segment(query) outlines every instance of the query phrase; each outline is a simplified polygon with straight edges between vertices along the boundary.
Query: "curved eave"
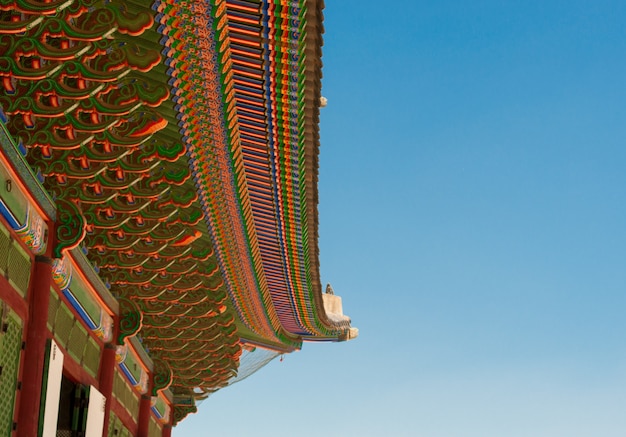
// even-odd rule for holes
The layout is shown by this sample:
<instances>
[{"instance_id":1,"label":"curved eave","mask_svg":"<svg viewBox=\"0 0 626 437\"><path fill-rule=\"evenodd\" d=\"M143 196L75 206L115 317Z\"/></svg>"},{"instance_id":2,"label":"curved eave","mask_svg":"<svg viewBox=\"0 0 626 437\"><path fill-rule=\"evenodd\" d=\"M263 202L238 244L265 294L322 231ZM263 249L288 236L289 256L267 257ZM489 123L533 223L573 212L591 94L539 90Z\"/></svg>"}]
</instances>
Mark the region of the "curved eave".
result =
<instances>
[{"instance_id":1,"label":"curved eave","mask_svg":"<svg viewBox=\"0 0 626 437\"><path fill-rule=\"evenodd\" d=\"M333 322L328 316L325 309L322 296L322 286L320 276L319 249L319 214L318 209L319 197L318 186L320 142L319 127L319 121L321 90L322 66L321 55L323 43L323 16L324 0L307 0L307 40L306 45L307 49L306 94L306 121L305 125L306 153L309 158L306 163L307 175L306 179L307 193L311 193L307 198L307 215L309 234L309 256L313 263L311 270L311 293L320 323L328 330L336 333L336 335L325 337L306 336L304 340L313 341L336 341L345 340L350 331L350 324Z\"/></svg>"},{"instance_id":2,"label":"curved eave","mask_svg":"<svg viewBox=\"0 0 626 437\"><path fill-rule=\"evenodd\" d=\"M241 158L240 164L230 163L238 169L236 178L240 196L247 236L263 309L271 320L280 320L282 330L306 340L338 341L350 336L350 323L348 317L330 318L324 307L319 270L318 224L319 110L321 82L322 11L323 1L303 0L299 4L279 5L268 2L248 2L244 12L240 2L226 1L224 19L215 17L227 30L221 39L227 43L221 63L229 66L224 79L227 90L229 77L236 76L235 88L227 116L236 128L231 128L231 159ZM249 297L233 292L232 297L236 307L244 307ZM260 332L241 311L242 320L252 331Z\"/></svg>"}]
</instances>

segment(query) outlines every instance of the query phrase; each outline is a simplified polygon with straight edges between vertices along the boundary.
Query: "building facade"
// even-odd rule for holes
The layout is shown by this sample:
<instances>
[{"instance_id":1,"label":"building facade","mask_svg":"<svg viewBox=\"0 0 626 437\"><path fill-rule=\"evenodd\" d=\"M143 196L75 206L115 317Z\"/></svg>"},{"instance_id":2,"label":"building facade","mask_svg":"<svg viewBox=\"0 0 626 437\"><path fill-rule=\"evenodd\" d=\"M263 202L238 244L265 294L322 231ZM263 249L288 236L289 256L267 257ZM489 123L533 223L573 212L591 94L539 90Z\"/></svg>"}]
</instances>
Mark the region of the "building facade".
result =
<instances>
[{"instance_id":1,"label":"building facade","mask_svg":"<svg viewBox=\"0 0 626 437\"><path fill-rule=\"evenodd\" d=\"M1 0L0 5L0 301L2 321L0 333L0 436L165 436L208 395L242 379L275 356L302 348L302 341L344 341L357 336L332 290L322 294L319 271L317 190L323 1L177 0Z\"/></svg>"}]
</instances>

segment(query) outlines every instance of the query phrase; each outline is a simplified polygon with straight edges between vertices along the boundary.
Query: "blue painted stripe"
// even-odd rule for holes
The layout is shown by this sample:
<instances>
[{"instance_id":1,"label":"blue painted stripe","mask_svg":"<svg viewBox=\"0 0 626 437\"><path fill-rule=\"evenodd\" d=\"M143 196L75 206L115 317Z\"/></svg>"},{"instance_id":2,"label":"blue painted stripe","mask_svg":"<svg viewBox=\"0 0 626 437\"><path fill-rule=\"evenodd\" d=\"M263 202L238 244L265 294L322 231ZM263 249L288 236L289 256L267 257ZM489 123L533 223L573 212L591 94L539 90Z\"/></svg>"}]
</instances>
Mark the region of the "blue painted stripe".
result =
<instances>
[{"instance_id":1,"label":"blue painted stripe","mask_svg":"<svg viewBox=\"0 0 626 437\"><path fill-rule=\"evenodd\" d=\"M151 406L151 409L155 415L158 419L162 419L164 417L159 411L156 407L157 406Z\"/></svg>"},{"instance_id":2,"label":"blue painted stripe","mask_svg":"<svg viewBox=\"0 0 626 437\"><path fill-rule=\"evenodd\" d=\"M128 368L125 363L120 363L120 367L122 371L129 381L134 386L138 385L138 382L134 377Z\"/></svg>"},{"instance_id":3,"label":"blue painted stripe","mask_svg":"<svg viewBox=\"0 0 626 437\"><path fill-rule=\"evenodd\" d=\"M5 219L11 227L13 230L17 230L21 228L22 227L21 225L13 215L4 202L0 199L0 213Z\"/></svg>"},{"instance_id":4,"label":"blue painted stripe","mask_svg":"<svg viewBox=\"0 0 626 437\"><path fill-rule=\"evenodd\" d=\"M77 312L80 316L82 320L86 323L91 330L94 330L98 328L98 326L91 318L85 310L80 303L74 296L69 289L63 290L63 294L69 301L72 306Z\"/></svg>"}]
</instances>

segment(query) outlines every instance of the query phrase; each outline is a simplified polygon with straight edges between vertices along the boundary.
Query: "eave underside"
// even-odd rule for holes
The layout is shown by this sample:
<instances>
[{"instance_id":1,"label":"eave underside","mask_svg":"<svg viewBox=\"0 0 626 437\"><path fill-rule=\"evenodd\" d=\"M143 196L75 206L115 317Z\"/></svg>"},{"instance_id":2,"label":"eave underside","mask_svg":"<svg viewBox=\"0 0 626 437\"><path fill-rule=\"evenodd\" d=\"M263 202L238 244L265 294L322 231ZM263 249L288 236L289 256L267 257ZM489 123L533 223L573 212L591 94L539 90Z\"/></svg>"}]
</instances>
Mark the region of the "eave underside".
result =
<instances>
[{"instance_id":1,"label":"eave underside","mask_svg":"<svg viewBox=\"0 0 626 437\"><path fill-rule=\"evenodd\" d=\"M340 339L349 328L349 322L334 323L325 315L319 276L317 185L319 143L318 124L320 88L323 2L307 0L298 5L239 0L211 2L179 1L88 1L39 3L33 0L20 0L0 8L0 104L9 118L8 131L28 149L27 160L59 207L59 221L71 216L81 224L74 230L61 226L57 255L81 245L113 294L125 302L125 309L143 314L140 334L149 352L173 370L172 390L179 395L211 392L227 384L237 371L241 340L282 351L299 349L302 339Z\"/></svg>"}]
</instances>

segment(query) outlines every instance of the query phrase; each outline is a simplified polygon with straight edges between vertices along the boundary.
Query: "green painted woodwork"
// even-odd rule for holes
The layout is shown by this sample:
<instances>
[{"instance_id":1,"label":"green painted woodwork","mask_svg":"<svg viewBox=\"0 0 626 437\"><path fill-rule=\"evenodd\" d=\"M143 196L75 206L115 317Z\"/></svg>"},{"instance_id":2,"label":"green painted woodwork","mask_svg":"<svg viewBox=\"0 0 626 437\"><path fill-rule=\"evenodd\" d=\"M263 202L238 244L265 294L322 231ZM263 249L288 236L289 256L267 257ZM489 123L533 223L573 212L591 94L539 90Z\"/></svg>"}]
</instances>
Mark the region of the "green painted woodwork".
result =
<instances>
[{"instance_id":1,"label":"green painted woodwork","mask_svg":"<svg viewBox=\"0 0 626 437\"><path fill-rule=\"evenodd\" d=\"M61 301L58 295L55 290L51 288L50 291L50 299L48 309L48 314L47 327L52 333L55 323L56 316L60 305L61 305Z\"/></svg>"},{"instance_id":2,"label":"green painted woodwork","mask_svg":"<svg viewBox=\"0 0 626 437\"><path fill-rule=\"evenodd\" d=\"M1 371L0 380L0 433L7 436L11 435L13 421L15 402L15 395L17 391L17 381L21 355L22 333L23 322L4 302L0 301L1 316L0 337L0 367Z\"/></svg>"},{"instance_id":3,"label":"green painted woodwork","mask_svg":"<svg viewBox=\"0 0 626 437\"><path fill-rule=\"evenodd\" d=\"M100 323L101 316L103 310L98 302L94 298L81 278L77 275L73 275L69 287L70 291L74 297L80 304L97 327Z\"/></svg>"},{"instance_id":4,"label":"green painted woodwork","mask_svg":"<svg viewBox=\"0 0 626 437\"><path fill-rule=\"evenodd\" d=\"M82 365L85 370L92 376L96 377L99 371L100 359L102 348L95 339L90 335L87 340L87 344L85 346L83 355L82 360Z\"/></svg>"},{"instance_id":5,"label":"green painted woodwork","mask_svg":"<svg viewBox=\"0 0 626 437\"><path fill-rule=\"evenodd\" d=\"M143 313L138 305L129 299L125 298L119 298L120 305L119 324L119 334L117 344L124 344L124 340L128 337L136 335L139 331L142 324Z\"/></svg>"},{"instance_id":6,"label":"green painted woodwork","mask_svg":"<svg viewBox=\"0 0 626 437\"><path fill-rule=\"evenodd\" d=\"M160 359L156 359L154 362L153 381L152 396L157 396L160 392L169 388L172 383L173 379L173 375L172 370L168 364L164 361Z\"/></svg>"},{"instance_id":7,"label":"green painted woodwork","mask_svg":"<svg viewBox=\"0 0 626 437\"><path fill-rule=\"evenodd\" d=\"M162 428L157 422L152 415L150 417L148 431L148 437L162 437Z\"/></svg>"},{"instance_id":8,"label":"green painted woodwork","mask_svg":"<svg viewBox=\"0 0 626 437\"><path fill-rule=\"evenodd\" d=\"M9 254L12 244L10 232L8 231L2 223L0 223L0 273L3 277L7 275L7 265Z\"/></svg>"},{"instance_id":9,"label":"green painted woodwork","mask_svg":"<svg viewBox=\"0 0 626 437\"><path fill-rule=\"evenodd\" d=\"M62 257L64 252L71 250L79 245L82 241L85 235L85 225L86 227L85 217L79 207L73 202L59 197L56 201L59 208L57 227L57 243L54 248L54 256L58 258Z\"/></svg>"},{"instance_id":10,"label":"green painted woodwork","mask_svg":"<svg viewBox=\"0 0 626 437\"><path fill-rule=\"evenodd\" d=\"M58 298L59 301L58 308L54 316L54 321L52 325L52 332L54 337L61 346L66 347L68 343L71 332L76 320L71 310Z\"/></svg>"},{"instance_id":11,"label":"green painted woodwork","mask_svg":"<svg viewBox=\"0 0 626 437\"><path fill-rule=\"evenodd\" d=\"M121 421L111 410L109 419L108 436L106 437L131 437L132 435L129 430L125 427Z\"/></svg>"},{"instance_id":12,"label":"green painted woodwork","mask_svg":"<svg viewBox=\"0 0 626 437\"><path fill-rule=\"evenodd\" d=\"M124 363L126 367L136 381L141 381L142 377L143 369L139 362L132 353L127 353L124 358Z\"/></svg>"},{"instance_id":13,"label":"green painted woodwork","mask_svg":"<svg viewBox=\"0 0 626 437\"><path fill-rule=\"evenodd\" d=\"M48 327L51 331L55 340L69 353L70 357L80 365L93 377L97 377L99 367L101 351L102 348L98 342L81 323L74 315L71 309L61 300L56 291L52 289L48 315Z\"/></svg>"},{"instance_id":14,"label":"green painted woodwork","mask_svg":"<svg viewBox=\"0 0 626 437\"><path fill-rule=\"evenodd\" d=\"M174 408L174 425L176 424L185 418L188 414L192 414L196 412L197 412L197 407L194 405L175 405Z\"/></svg>"},{"instance_id":15,"label":"green painted woodwork","mask_svg":"<svg viewBox=\"0 0 626 437\"><path fill-rule=\"evenodd\" d=\"M49 193L43 188L36 172L29 166L24 157L25 147L13 138L10 134L4 122L0 122L0 147L3 153L10 161L16 171L20 176L21 182L25 185L27 190L33 195L39 205L53 221L56 217L56 207Z\"/></svg>"},{"instance_id":16,"label":"green painted woodwork","mask_svg":"<svg viewBox=\"0 0 626 437\"><path fill-rule=\"evenodd\" d=\"M10 244L6 253L6 265L0 267L5 273L10 283L18 292L23 297L25 297L28 290L28 286L30 281L30 274L32 261L27 252L16 241L12 241ZM0 240L6 238L6 234L2 233L0 236ZM0 261L2 261L3 256L0 256ZM0 245L4 245L1 241Z\"/></svg>"},{"instance_id":17,"label":"green painted woodwork","mask_svg":"<svg viewBox=\"0 0 626 437\"><path fill-rule=\"evenodd\" d=\"M152 401L153 405L154 408L159 412L162 417L166 417L169 408L168 405L164 399L160 396L153 395Z\"/></svg>"},{"instance_id":18,"label":"green painted woodwork","mask_svg":"<svg viewBox=\"0 0 626 437\"><path fill-rule=\"evenodd\" d=\"M118 401L135 420L138 418L140 401L139 396L133 389L121 373L118 368L116 368L113 387L113 395Z\"/></svg>"},{"instance_id":19,"label":"green painted woodwork","mask_svg":"<svg viewBox=\"0 0 626 437\"><path fill-rule=\"evenodd\" d=\"M0 163L0 198L2 201L9 209L19 224L25 224L28 207L28 201L25 196L16 185L15 181L13 181L7 169Z\"/></svg>"},{"instance_id":20,"label":"green painted woodwork","mask_svg":"<svg viewBox=\"0 0 626 437\"><path fill-rule=\"evenodd\" d=\"M78 362L82 361L82 357L86 344L87 344L88 332L82 325L76 321L72 327L66 348L72 358Z\"/></svg>"}]
</instances>

